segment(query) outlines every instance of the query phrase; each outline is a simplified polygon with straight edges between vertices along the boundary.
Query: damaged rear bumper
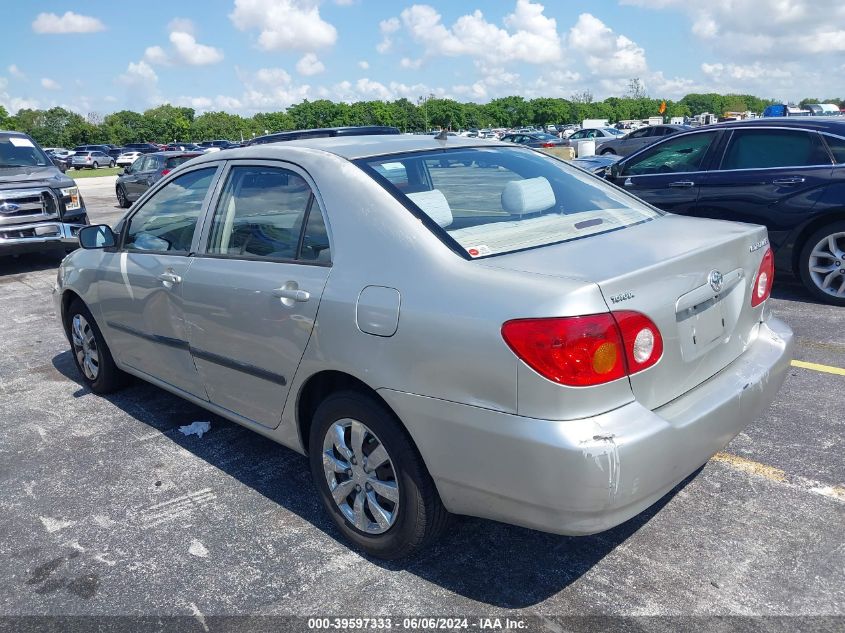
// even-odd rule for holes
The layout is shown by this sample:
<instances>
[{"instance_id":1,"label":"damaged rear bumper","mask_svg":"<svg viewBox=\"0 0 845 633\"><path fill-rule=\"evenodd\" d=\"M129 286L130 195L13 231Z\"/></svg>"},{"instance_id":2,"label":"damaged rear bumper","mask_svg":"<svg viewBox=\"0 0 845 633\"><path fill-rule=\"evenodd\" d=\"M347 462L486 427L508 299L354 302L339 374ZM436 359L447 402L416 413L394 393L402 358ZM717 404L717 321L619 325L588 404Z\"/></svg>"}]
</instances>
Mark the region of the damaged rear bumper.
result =
<instances>
[{"instance_id":1,"label":"damaged rear bumper","mask_svg":"<svg viewBox=\"0 0 845 633\"><path fill-rule=\"evenodd\" d=\"M677 399L651 412L635 402L595 417L567 422L533 419L391 390L378 391L404 421L417 445L447 508L452 512L483 517L555 533L581 535L607 530L642 512L708 460L769 406L785 379L792 356L792 332L785 323L771 317L763 323L745 353L713 377Z\"/></svg>"}]
</instances>

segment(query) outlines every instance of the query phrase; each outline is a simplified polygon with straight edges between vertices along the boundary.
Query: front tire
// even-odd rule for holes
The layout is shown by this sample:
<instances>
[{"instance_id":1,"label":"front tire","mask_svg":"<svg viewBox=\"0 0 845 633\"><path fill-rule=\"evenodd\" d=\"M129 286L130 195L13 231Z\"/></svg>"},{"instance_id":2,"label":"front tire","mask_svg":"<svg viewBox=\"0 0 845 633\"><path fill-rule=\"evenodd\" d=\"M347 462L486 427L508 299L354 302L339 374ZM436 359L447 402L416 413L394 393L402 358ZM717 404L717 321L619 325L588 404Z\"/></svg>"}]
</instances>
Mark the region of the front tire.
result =
<instances>
[{"instance_id":1,"label":"front tire","mask_svg":"<svg viewBox=\"0 0 845 633\"><path fill-rule=\"evenodd\" d=\"M414 553L432 542L442 533L448 518L433 481L416 449L396 418L383 404L370 397L354 391L344 391L331 395L318 406L312 422L309 441L309 459L313 478L323 504L334 522L346 538L370 555L384 559L397 559Z\"/></svg>"},{"instance_id":2,"label":"front tire","mask_svg":"<svg viewBox=\"0 0 845 633\"><path fill-rule=\"evenodd\" d=\"M101 395L111 393L125 386L128 381L128 376L116 366L109 348L89 309L80 299L74 299L69 305L64 318L67 337L70 343L75 363L85 383L93 392Z\"/></svg>"},{"instance_id":3,"label":"front tire","mask_svg":"<svg viewBox=\"0 0 845 633\"><path fill-rule=\"evenodd\" d=\"M615 154L615 151L611 148L610 148L603 150L601 153L601 155L611 155Z\"/></svg>"},{"instance_id":4,"label":"front tire","mask_svg":"<svg viewBox=\"0 0 845 633\"><path fill-rule=\"evenodd\" d=\"M112 159L109 164L109 168L113 168L115 167L115 163Z\"/></svg>"},{"instance_id":5,"label":"front tire","mask_svg":"<svg viewBox=\"0 0 845 633\"><path fill-rule=\"evenodd\" d=\"M812 234L806 241L799 256L799 274L804 285L813 296L826 303L839 306L845 306L845 222L840 221L824 226Z\"/></svg>"}]
</instances>

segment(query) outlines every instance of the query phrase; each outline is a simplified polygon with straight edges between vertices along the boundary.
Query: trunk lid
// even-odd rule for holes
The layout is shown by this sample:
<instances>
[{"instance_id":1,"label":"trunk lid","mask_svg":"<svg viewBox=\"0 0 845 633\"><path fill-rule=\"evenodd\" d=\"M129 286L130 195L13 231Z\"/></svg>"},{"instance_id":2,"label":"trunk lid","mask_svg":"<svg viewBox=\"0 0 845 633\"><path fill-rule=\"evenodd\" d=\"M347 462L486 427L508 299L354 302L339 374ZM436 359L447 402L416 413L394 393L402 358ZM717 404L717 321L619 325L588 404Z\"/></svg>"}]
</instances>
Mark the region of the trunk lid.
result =
<instances>
[{"instance_id":1,"label":"trunk lid","mask_svg":"<svg viewBox=\"0 0 845 633\"><path fill-rule=\"evenodd\" d=\"M630 377L631 386L637 400L652 410L676 398L713 376L743 353L754 334L764 306L751 307L751 288L768 244L765 226L667 215L645 223L601 235L482 260L487 266L576 279L597 284L610 311L634 310L648 316L659 329L664 343L663 355L657 364Z\"/></svg>"}]
</instances>

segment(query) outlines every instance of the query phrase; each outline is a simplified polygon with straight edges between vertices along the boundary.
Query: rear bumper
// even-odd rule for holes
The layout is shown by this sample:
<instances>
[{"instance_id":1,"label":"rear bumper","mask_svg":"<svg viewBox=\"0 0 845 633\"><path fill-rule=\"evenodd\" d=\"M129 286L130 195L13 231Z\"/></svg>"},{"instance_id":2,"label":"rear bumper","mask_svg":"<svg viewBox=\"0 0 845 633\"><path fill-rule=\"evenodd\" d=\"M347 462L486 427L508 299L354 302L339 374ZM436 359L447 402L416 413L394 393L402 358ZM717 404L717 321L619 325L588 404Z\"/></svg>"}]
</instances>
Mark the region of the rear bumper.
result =
<instances>
[{"instance_id":1,"label":"rear bumper","mask_svg":"<svg viewBox=\"0 0 845 633\"><path fill-rule=\"evenodd\" d=\"M717 452L771 404L784 380L792 357L792 330L784 323L772 317L759 326L757 335L744 354L715 376L667 405L651 411L634 402L592 418L569 421L550 421L523 417L390 390L379 392L405 422L420 451L447 508L452 512L488 518L555 533L579 535L595 533L614 527L648 508Z\"/></svg>"},{"instance_id":2,"label":"rear bumper","mask_svg":"<svg viewBox=\"0 0 845 633\"><path fill-rule=\"evenodd\" d=\"M88 224L87 216L83 216L73 223L66 223L59 220L38 222L30 224L10 226L0 226L0 255L11 255L52 250L76 248L78 244L78 231Z\"/></svg>"}]
</instances>

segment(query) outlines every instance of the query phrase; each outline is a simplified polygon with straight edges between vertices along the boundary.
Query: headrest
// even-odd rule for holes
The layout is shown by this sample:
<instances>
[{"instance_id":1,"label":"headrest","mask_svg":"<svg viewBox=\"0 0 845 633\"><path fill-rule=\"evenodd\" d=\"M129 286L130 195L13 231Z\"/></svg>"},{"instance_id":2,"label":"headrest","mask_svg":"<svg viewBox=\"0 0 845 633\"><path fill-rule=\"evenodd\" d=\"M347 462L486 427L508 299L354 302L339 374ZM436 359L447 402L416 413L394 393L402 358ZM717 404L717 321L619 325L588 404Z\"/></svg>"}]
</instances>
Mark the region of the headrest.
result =
<instances>
[{"instance_id":1,"label":"headrest","mask_svg":"<svg viewBox=\"0 0 845 633\"><path fill-rule=\"evenodd\" d=\"M536 177L528 179L511 181L507 183L501 195L502 208L512 215L523 215L545 210L553 207L556 203L555 196L549 181L544 177Z\"/></svg>"},{"instance_id":2,"label":"headrest","mask_svg":"<svg viewBox=\"0 0 845 633\"><path fill-rule=\"evenodd\" d=\"M434 189L429 191L415 192L406 194L408 198L441 227L446 227L452 224L453 220L453 216L448 202L443 193L439 189Z\"/></svg>"}]
</instances>

